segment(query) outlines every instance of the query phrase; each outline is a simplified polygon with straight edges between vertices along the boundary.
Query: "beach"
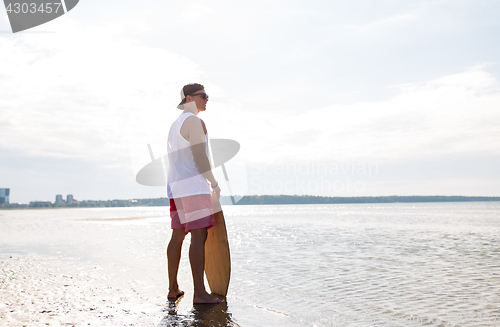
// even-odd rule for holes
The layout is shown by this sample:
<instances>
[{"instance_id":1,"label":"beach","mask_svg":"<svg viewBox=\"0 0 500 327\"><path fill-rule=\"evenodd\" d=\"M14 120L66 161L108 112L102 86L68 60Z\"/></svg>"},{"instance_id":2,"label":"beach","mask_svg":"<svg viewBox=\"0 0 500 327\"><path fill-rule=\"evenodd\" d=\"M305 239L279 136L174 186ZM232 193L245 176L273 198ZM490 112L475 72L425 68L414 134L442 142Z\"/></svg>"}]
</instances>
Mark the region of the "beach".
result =
<instances>
[{"instance_id":1,"label":"beach","mask_svg":"<svg viewBox=\"0 0 500 327\"><path fill-rule=\"evenodd\" d=\"M175 304L167 302L168 282L166 268L166 246L170 236L169 207L147 208L12 210L1 212L0 253L0 326L169 326L173 324L200 326L206 323L223 326L239 324L228 311L226 302L216 306L192 306L193 293L191 276L187 253L190 240L189 234L184 245L178 280L187 294ZM260 314L266 314L266 310L256 308L250 303L233 298L232 309L247 312L241 315L242 319L248 314L250 321Z\"/></svg>"},{"instance_id":2,"label":"beach","mask_svg":"<svg viewBox=\"0 0 500 327\"><path fill-rule=\"evenodd\" d=\"M231 283L226 301L217 306L193 306L191 273L187 255L189 235L184 245L179 274L179 284L187 294L174 304L166 300L168 286L165 249L170 235L168 207L23 210L5 210L0 212L0 326L406 326L411 325L464 326L497 326L498 318L500 244L496 237L500 231L500 202L476 203L309 205L224 206L232 259Z\"/></svg>"},{"instance_id":3,"label":"beach","mask_svg":"<svg viewBox=\"0 0 500 327\"><path fill-rule=\"evenodd\" d=\"M71 259L62 260L57 258L30 255L30 256L15 257L2 261L2 286L0 290L0 296L2 303L0 308L2 324L6 326L80 326L84 325L103 326L128 325L132 324L143 325L154 322L159 309L146 299L142 299L131 287L127 289L113 289L109 282L110 276L102 273L102 267L86 265Z\"/></svg>"},{"instance_id":4,"label":"beach","mask_svg":"<svg viewBox=\"0 0 500 327\"><path fill-rule=\"evenodd\" d=\"M7 233L10 225L10 235L2 235L2 249L0 298L2 299L0 313L2 324L9 326L64 326L68 325L121 326L133 324L141 325L154 324L158 319L158 305L135 290L142 288L141 282L121 277L134 268L118 267L116 261L125 259L113 252L119 244L113 245L113 236L108 226L101 226L92 221L83 220L102 216L98 210L95 216L92 212L82 220L65 218L76 214L79 218L77 211L67 210L24 210L10 218L9 212L3 213L3 231ZM140 217L127 221L141 221ZM110 218L104 215L103 222ZM99 259L99 251L104 255ZM96 227L101 230L99 236ZM109 254L109 261L105 258Z\"/></svg>"}]
</instances>

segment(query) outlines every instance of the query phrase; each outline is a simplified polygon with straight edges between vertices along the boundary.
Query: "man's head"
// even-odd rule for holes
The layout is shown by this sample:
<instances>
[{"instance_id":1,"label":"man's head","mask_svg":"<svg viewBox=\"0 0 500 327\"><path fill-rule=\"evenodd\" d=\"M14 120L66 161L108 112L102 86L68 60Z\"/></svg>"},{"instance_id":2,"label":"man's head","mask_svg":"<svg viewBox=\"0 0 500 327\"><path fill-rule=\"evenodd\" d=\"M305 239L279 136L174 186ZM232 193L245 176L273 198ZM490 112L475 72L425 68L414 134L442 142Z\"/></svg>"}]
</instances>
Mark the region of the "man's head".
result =
<instances>
[{"instance_id":1,"label":"man's head","mask_svg":"<svg viewBox=\"0 0 500 327\"><path fill-rule=\"evenodd\" d=\"M208 101L208 96L205 92L203 85L196 83L191 83L193 84L188 84L183 87L181 91L181 96L182 102L181 100L180 104L176 107L184 111L184 104L190 102L195 101L198 111L206 111L206 104Z\"/></svg>"}]
</instances>

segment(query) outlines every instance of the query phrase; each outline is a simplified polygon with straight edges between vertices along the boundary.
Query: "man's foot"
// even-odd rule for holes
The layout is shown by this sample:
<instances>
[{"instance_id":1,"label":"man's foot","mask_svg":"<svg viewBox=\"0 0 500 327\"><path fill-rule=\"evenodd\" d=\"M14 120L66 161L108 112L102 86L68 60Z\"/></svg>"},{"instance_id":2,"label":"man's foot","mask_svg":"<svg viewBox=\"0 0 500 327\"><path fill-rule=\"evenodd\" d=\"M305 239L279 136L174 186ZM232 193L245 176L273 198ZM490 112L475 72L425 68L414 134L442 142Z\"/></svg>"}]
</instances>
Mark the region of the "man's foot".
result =
<instances>
[{"instance_id":1,"label":"man's foot","mask_svg":"<svg viewBox=\"0 0 500 327\"><path fill-rule=\"evenodd\" d=\"M175 289L177 290L170 290L167 296L167 299L170 301L174 301L183 296L184 294L184 292L179 289Z\"/></svg>"},{"instance_id":2,"label":"man's foot","mask_svg":"<svg viewBox=\"0 0 500 327\"><path fill-rule=\"evenodd\" d=\"M209 294L205 292L205 294L199 295L197 297L196 293L193 299L193 304L215 304L223 302L224 301L220 299Z\"/></svg>"}]
</instances>

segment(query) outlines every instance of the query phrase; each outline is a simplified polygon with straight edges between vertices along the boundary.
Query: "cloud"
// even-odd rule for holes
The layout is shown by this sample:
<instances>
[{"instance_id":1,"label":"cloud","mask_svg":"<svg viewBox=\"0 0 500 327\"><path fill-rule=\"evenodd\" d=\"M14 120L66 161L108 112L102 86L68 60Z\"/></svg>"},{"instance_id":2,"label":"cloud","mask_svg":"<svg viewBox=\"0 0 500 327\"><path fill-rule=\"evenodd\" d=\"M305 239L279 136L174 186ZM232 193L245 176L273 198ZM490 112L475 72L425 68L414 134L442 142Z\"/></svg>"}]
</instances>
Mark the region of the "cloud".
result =
<instances>
[{"instance_id":1,"label":"cloud","mask_svg":"<svg viewBox=\"0 0 500 327\"><path fill-rule=\"evenodd\" d=\"M194 62L165 50L145 46L128 38L97 29L87 28L66 19L57 28L58 32L52 34L20 35L16 37L0 38L0 99L2 135L12 135L8 139L2 138L0 146L7 149L14 149L24 154L51 157L68 157L97 162L110 166L128 164L128 141L132 139L147 143L165 136L165 122L179 113L165 108L174 108L179 100L178 91L187 81L203 80L203 73Z\"/></svg>"},{"instance_id":2,"label":"cloud","mask_svg":"<svg viewBox=\"0 0 500 327\"><path fill-rule=\"evenodd\" d=\"M385 28L391 28L420 20L422 15L417 10L412 12L398 14L388 17L366 24L352 25L351 28L359 32L365 32L372 31L376 29Z\"/></svg>"},{"instance_id":3,"label":"cloud","mask_svg":"<svg viewBox=\"0 0 500 327\"><path fill-rule=\"evenodd\" d=\"M125 36L99 27L86 27L69 19L61 19L50 24L57 33L43 34L30 33L0 37L0 129L2 136L0 143L3 166L0 178L15 191L13 201L27 202L36 198L52 200L54 192L61 192L66 189L80 199L116 197L128 198L166 195L158 189L151 190L135 184L135 173L150 160L146 144L152 144L156 156L162 155L166 146L168 128L180 111L174 108L180 102L179 91L184 84L194 81L210 84L196 63L169 51L144 45ZM75 171L67 172L60 171L65 163L71 164ZM16 160L5 160L7 154ZM92 188L99 188L100 192L91 192ZM38 162L51 163L41 167ZM29 183L33 191L25 190ZM33 197L37 192L43 196Z\"/></svg>"},{"instance_id":4,"label":"cloud","mask_svg":"<svg viewBox=\"0 0 500 327\"><path fill-rule=\"evenodd\" d=\"M215 14L216 16L216 11L210 7L203 5L199 3L191 3L187 4L181 4L180 8L178 8L179 12L178 17L174 22L174 24L185 25L191 25L195 23L205 22L206 21L212 19Z\"/></svg>"},{"instance_id":5,"label":"cloud","mask_svg":"<svg viewBox=\"0 0 500 327\"><path fill-rule=\"evenodd\" d=\"M385 101L365 102L343 105L320 103L312 104L311 109L306 109L300 114L282 112L251 112L251 108L244 108L233 114L238 118L229 129L240 129L236 134L247 143L252 152L245 152L247 162L261 163L284 162L306 160L335 161L363 160L394 161L403 158L429 157L446 154L454 155L458 154L477 153L500 154L500 111L500 83L482 65L473 67L460 73L444 76L423 83L394 86L399 90L397 95ZM222 124L215 121L213 128L223 128Z\"/></svg>"},{"instance_id":6,"label":"cloud","mask_svg":"<svg viewBox=\"0 0 500 327\"><path fill-rule=\"evenodd\" d=\"M330 107L326 116L333 119L333 113L343 113L338 120L342 124L336 124L334 131L329 133L332 139L345 140L340 146L332 143L329 148L333 150L340 149L347 155L355 157L397 158L403 156L431 156L440 153L459 153L481 151L499 153L498 140L500 136L500 114L497 109L500 104L500 83L480 67L474 67L462 73L441 77L420 85L416 84L402 88L400 94L387 101L357 104L338 108ZM322 129L327 129L324 123Z\"/></svg>"}]
</instances>

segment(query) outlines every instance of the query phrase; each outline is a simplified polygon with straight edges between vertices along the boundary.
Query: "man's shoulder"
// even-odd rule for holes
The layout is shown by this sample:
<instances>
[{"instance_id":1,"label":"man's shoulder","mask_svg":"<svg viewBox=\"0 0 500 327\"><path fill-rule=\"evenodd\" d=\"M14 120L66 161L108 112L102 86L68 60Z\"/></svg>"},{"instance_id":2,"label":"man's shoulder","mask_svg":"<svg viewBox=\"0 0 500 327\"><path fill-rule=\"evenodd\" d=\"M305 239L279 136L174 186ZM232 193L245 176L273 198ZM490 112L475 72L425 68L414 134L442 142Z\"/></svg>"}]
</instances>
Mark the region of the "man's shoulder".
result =
<instances>
[{"instance_id":1,"label":"man's shoulder","mask_svg":"<svg viewBox=\"0 0 500 327\"><path fill-rule=\"evenodd\" d=\"M200 118L195 115L189 115L185 120L186 123L192 124L196 124L200 122L201 121L203 121Z\"/></svg>"},{"instance_id":2,"label":"man's shoulder","mask_svg":"<svg viewBox=\"0 0 500 327\"><path fill-rule=\"evenodd\" d=\"M188 129L195 128L193 129L198 129L201 123L204 133L206 133L206 127L204 121L200 118L195 115L191 115L185 119L185 124Z\"/></svg>"}]
</instances>

